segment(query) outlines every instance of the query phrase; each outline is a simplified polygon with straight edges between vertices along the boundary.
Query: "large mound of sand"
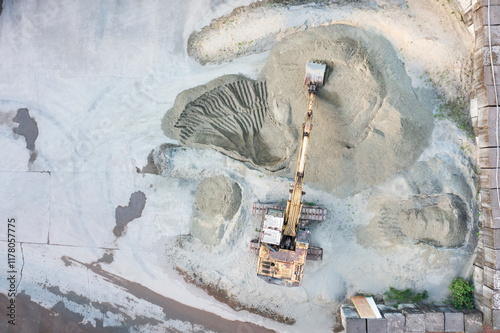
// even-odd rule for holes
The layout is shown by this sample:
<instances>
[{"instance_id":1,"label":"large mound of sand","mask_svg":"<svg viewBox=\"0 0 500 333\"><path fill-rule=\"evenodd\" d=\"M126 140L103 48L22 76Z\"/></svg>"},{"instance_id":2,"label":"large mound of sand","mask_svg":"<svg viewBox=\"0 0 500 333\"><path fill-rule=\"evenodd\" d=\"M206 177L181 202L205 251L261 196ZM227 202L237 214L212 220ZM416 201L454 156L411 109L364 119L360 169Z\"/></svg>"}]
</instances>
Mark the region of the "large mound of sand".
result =
<instances>
[{"instance_id":1,"label":"large mound of sand","mask_svg":"<svg viewBox=\"0 0 500 333\"><path fill-rule=\"evenodd\" d=\"M306 173L306 182L343 198L379 183L391 175L409 168L416 160L428 143L433 126L432 112L419 101L411 85L411 81L391 44L383 37L357 27L341 24L316 28L294 34L278 44L273 49L258 82L238 76L225 76L179 94L173 109L167 112L162 125L166 135L177 139L184 145L214 148L234 158L245 161L262 170L277 171L288 165L289 169L280 175L294 176L299 143L300 131L307 105L307 89L303 86L306 62L312 60L327 62L328 68L325 84L318 92Z\"/></svg>"},{"instance_id":2,"label":"large mound of sand","mask_svg":"<svg viewBox=\"0 0 500 333\"><path fill-rule=\"evenodd\" d=\"M391 44L384 37L353 26L343 25L333 25L296 33L274 47L262 75L267 79L271 97L285 98L290 103L292 112L291 125L297 129L303 122L307 99L307 91L303 85L306 61L317 60L327 62L328 70L325 85L319 89L314 115L313 126L305 181L342 196L350 195L380 182L393 174L409 168L427 145L433 128L432 111L428 109L418 100L403 66Z\"/></svg>"},{"instance_id":3,"label":"large mound of sand","mask_svg":"<svg viewBox=\"0 0 500 333\"><path fill-rule=\"evenodd\" d=\"M173 108L169 110L163 120L162 126L166 135L178 139L181 144L188 146L215 149L235 159L249 163L253 167L260 168L264 171L274 171L285 168L294 136L287 127L274 119L277 106L271 105L268 99L266 80L256 82L241 76L227 75L212 81L207 84L184 91L177 97Z\"/></svg>"}]
</instances>

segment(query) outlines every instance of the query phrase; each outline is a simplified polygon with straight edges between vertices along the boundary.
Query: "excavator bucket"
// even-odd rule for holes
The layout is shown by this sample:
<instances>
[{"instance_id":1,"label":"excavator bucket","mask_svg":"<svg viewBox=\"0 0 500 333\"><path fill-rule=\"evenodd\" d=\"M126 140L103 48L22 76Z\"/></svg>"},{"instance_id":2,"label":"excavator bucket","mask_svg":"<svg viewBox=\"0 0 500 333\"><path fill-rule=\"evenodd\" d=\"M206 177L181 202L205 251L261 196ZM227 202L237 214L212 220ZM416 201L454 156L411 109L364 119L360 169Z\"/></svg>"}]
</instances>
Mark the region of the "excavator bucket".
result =
<instances>
[{"instance_id":1,"label":"excavator bucket","mask_svg":"<svg viewBox=\"0 0 500 333\"><path fill-rule=\"evenodd\" d=\"M305 82L303 83L307 86L314 85L320 88L323 84L326 70L326 65L324 64L319 63L315 62L307 62L306 67Z\"/></svg>"}]
</instances>

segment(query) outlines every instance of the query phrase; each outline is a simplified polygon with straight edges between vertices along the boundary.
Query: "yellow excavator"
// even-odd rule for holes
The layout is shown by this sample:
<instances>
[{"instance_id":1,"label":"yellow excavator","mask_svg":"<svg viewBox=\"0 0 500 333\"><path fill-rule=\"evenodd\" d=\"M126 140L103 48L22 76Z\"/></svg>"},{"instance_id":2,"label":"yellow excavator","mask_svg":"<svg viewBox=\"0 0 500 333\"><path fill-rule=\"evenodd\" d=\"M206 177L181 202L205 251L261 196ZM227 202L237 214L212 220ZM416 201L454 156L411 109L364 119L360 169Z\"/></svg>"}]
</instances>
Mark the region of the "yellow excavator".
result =
<instances>
[{"instance_id":1,"label":"yellow excavator","mask_svg":"<svg viewBox=\"0 0 500 333\"><path fill-rule=\"evenodd\" d=\"M306 260L322 260L322 248L309 246L310 236L310 230L306 227L312 220L321 221L326 219L327 210L319 207L304 207L302 203L304 175L313 117L313 108L317 88L323 85L326 69L326 64L309 61L306 65L305 85L309 90L308 106L302 130L302 136L295 178L286 207L278 205L254 203L253 213L264 215L259 238L250 242L250 251L259 255L258 261L257 276L269 283L286 286L300 286L302 281L304 265Z\"/></svg>"}]
</instances>

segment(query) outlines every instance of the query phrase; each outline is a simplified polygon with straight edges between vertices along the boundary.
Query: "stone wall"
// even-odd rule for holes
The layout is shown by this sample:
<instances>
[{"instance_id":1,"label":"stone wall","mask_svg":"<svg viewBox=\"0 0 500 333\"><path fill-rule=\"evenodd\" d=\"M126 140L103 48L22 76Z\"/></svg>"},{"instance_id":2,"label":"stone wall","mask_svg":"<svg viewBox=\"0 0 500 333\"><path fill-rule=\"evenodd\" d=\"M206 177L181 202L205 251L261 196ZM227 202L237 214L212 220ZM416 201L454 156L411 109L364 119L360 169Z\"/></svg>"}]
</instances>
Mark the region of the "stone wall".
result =
<instances>
[{"instance_id":1,"label":"stone wall","mask_svg":"<svg viewBox=\"0 0 500 333\"><path fill-rule=\"evenodd\" d=\"M500 330L500 191L499 187L500 165L500 140L498 140L500 106L499 108L500 88L500 0L490 0L488 9L488 0L456 0L452 3L460 12L466 25L475 38L475 47L473 56L474 72L474 84L476 99L471 101L471 116L476 132L479 151L478 161L480 181L480 195L479 199L481 204L480 232L474 265L475 305L483 314L484 325ZM496 95L492 71L492 65L496 84ZM490 45L492 50L492 62L490 56ZM491 46L490 44L489 31L491 31Z\"/></svg>"},{"instance_id":2,"label":"stone wall","mask_svg":"<svg viewBox=\"0 0 500 333\"><path fill-rule=\"evenodd\" d=\"M395 333L418 332L454 332L477 333L483 332L482 317L481 313L477 310L467 310L459 311L453 308L445 306L439 307L432 304L401 304L397 309L392 307L381 304L376 304L383 318L374 318L366 319L360 318L354 306L344 305L341 308L341 319L346 333Z\"/></svg>"}]
</instances>

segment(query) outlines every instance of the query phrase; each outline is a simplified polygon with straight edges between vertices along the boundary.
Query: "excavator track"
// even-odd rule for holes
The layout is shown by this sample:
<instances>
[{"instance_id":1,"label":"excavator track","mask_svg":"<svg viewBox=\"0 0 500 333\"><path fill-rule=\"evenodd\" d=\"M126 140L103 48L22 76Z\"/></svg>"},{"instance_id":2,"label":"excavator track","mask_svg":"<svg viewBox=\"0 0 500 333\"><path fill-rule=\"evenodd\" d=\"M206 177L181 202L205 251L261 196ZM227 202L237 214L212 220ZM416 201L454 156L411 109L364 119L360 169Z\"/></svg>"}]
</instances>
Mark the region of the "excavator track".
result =
<instances>
[{"instance_id":1,"label":"excavator track","mask_svg":"<svg viewBox=\"0 0 500 333\"><path fill-rule=\"evenodd\" d=\"M327 217L327 209L316 206L303 206L301 211L300 220L324 221ZM287 207L285 205L269 204L264 203L260 203L254 202L252 210L253 214L262 215L266 214L267 209L272 209L284 211Z\"/></svg>"}]
</instances>

